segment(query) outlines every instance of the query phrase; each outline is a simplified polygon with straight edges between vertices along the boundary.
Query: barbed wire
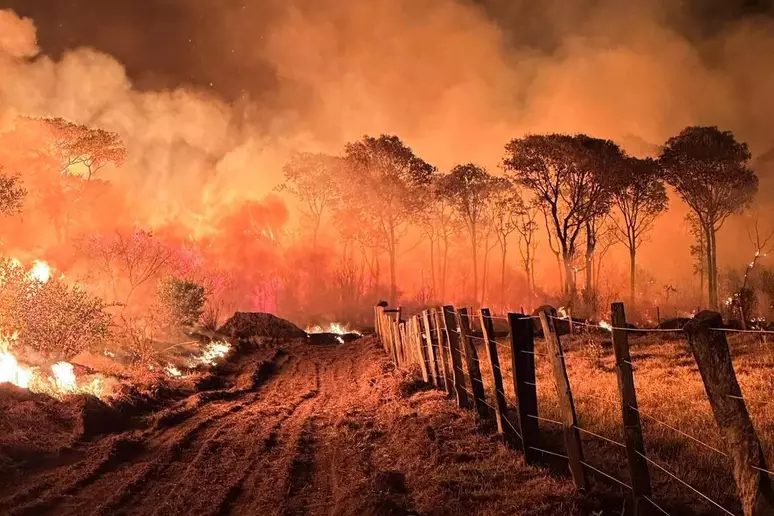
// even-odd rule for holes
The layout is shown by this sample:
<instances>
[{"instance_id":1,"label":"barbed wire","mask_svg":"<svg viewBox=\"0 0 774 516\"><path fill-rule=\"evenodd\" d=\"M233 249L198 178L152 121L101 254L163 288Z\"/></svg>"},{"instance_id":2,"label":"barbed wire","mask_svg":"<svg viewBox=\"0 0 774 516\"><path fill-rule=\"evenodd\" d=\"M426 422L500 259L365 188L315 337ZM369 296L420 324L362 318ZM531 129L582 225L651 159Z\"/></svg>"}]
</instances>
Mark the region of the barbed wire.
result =
<instances>
[{"instance_id":1,"label":"barbed wire","mask_svg":"<svg viewBox=\"0 0 774 516\"><path fill-rule=\"evenodd\" d=\"M653 460L637 450L634 450L634 452L649 463L686 487L727 514L735 516L733 512L732 512L713 500L708 496L689 484L657 462Z\"/></svg>"},{"instance_id":2,"label":"barbed wire","mask_svg":"<svg viewBox=\"0 0 774 516\"><path fill-rule=\"evenodd\" d=\"M584 461L580 461L581 464L586 467L607 478L630 490L633 490L632 486L629 485L622 481L603 471L598 469L595 467Z\"/></svg>"}]
</instances>

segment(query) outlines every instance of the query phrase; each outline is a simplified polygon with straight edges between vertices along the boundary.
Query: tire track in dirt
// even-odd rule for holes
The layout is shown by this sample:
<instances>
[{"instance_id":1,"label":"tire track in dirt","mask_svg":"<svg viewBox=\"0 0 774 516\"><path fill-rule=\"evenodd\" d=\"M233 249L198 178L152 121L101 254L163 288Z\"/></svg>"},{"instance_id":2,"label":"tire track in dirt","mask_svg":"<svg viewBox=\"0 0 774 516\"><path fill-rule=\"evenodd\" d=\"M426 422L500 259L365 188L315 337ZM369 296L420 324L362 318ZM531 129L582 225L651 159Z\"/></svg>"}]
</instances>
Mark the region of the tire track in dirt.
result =
<instances>
[{"instance_id":1,"label":"tire track in dirt","mask_svg":"<svg viewBox=\"0 0 774 516\"><path fill-rule=\"evenodd\" d=\"M145 431L132 431L117 435L113 435L92 443L87 443L85 449L79 452L86 458L79 462L44 472L32 485L16 493L0 502L0 507L12 507L14 513L27 514L41 514L57 506L56 514L61 514L64 509L73 508L73 498L82 491L95 491L87 488L93 483L105 484L105 493L116 493L120 488L116 481L124 478L134 465L136 470L128 476L131 484L149 475L161 461L170 460L195 441L198 435L219 420L227 417L255 399L255 389L275 371L280 369L289 358L282 350L278 350L267 360L246 361L251 367L240 369L234 379L233 388L197 393L151 417L151 428ZM104 500L106 496L98 497L89 496L85 502L87 509L94 510L94 500ZM140 460L142 457L161 455L159 459L149 462ZM253 378L246 387L244 378L247 374ZM246 399L239 400L240 395Z\"/></svg>"}]
</instances>

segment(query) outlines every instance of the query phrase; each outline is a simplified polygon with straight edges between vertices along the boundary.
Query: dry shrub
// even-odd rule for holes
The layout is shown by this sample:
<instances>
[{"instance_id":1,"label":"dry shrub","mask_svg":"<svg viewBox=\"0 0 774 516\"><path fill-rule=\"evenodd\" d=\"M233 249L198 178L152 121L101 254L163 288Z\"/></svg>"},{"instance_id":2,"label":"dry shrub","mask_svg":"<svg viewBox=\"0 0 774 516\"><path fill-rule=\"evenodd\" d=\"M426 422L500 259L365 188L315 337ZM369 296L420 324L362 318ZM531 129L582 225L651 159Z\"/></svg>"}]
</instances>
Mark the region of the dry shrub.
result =
<instances>
[{"instance_id":1,"label":"dry shrub","mask_svg":"<svg viewBox=\"0 0 774 516\"><path fill-rule=\"evenodd\" d=\"M13 260L3 260L0 264L0 276L2 283L0 290L0 312L4 333L18 332L21 342L27 347L53 359L66 361L84 350L98 347L109 335L111 319L102 300L89 294L77 285L69 286L60 278L52 278L45 283L32 278Z\"/></svg>"}]
</instances>

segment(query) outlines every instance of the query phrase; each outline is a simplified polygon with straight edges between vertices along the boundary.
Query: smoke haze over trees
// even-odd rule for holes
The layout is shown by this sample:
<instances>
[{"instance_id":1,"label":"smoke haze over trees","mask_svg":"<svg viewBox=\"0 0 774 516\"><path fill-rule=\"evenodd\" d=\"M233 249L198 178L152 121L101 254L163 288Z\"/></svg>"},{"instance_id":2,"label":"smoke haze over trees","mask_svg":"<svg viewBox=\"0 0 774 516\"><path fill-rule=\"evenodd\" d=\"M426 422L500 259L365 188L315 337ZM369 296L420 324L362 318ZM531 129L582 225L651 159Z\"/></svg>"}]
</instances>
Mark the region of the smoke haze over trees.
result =
<instances>
[{"instance_id":1,"label":"smoke haze over trees","mask_svg":"<svg viewBox=\"0 0 774 516\"><path fill-rule=\"evenodd\" d=\"M145 231L172 253L159 277L184 269L211 292L229 292L228 308L325 312L331 300L373 303L379 296L417 303L431 294L439 299L480 298L485 290L499 303L515 303L534 289L541 298L557 295L557 271L541 213L533 211L509 237L514 250L523 237L530 252L523 261L509 251L502 272L497 251L475 267L465 231L433 197L431 184L422 179L422 194L411 198L411 228L394 241L357 232L383 207L373 188L346 180L325 195L348 197L349 214L276 189L295 168L308 167L310 159L333 160L319 169L324 184L326 171L353 173L355 148L384 134L393 135L417 158L443 176L459 163L473 163L500 177L505 143L531 135L583 133L596 141L613 141L630 157L658 157L661 145L688 126L716 126L748 144L760 183L753 210L770 211L774 146L772 135L774 73L766 60L774 51L774 21L769 8L704 2L547 2L538 9L530 2L468 1L284 2L242 2L226 7L219 2L148 1L141 10L122 0L109 5L86 1L0 0L0 30L0 162L30 192L22 216L11 219L3 233L4 253L28 259L43 257L73 277L102 274L82 256L73 250L85 234L101 236L102 249L114 250L117 229L125 240ZM577 289L577 274L587 295L604 288L610 295L627 295L632 270L639 268L637 291L652 304L679 297L683 306L697 305L700 277L693 272L691 248L696 242L683 219L690 209L670 189L670 209L652 222L632 268L627 247L616 245L601 259L607 222L590 217L579 224L570 273L562 270L564 289ZM718 233L717 263L720 269L744 267L752 250L740 217L731 217ZM67 155L94 156L94 144L105 151L95 163ZM61 120L52 127L69 138L56 137L40 120ZM477 258L499 241L493 231ZM499 292L506 283L512 294L503 302ZM141 296L154 296L156 277ZM677 294L665 294L665 285L677 285ZM520 191L529 209L534 198ZM666 245L673 260L662 260Z\"/></svg>"}]
</instances>

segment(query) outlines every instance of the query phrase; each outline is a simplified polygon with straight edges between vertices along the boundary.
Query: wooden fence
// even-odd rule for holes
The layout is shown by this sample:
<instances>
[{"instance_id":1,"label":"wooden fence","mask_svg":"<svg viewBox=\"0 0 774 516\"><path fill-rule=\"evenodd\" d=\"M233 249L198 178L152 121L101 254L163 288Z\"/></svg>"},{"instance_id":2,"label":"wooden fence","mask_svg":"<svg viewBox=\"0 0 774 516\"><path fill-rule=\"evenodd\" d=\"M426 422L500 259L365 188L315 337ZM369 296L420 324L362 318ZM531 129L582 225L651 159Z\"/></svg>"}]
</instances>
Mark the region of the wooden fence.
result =
<instances>
[{"instance_id":1,"label":"wooden fence","mask_svg":"<svg viewBox=\"0 0 774 516\"><path fill-rule=\"evenodd\" d=\"M699 370L714 416L723 437L726 455L730 463L744 515L774 515L774 493L762 448L753 426L733 368L721 316L715 312L701 311L681 330L637 330L627 324L623 303L613 303L611 309L613 342L624 442L620 443L589 431L579 425L565 362L565 353L557 328L558 323L567 325L567 320L542 311L537 317L512 312L504 316L492 315L486 307L476 313L448 306L429 308L404 320L401 308L375 307L375 327L382 346L398 367L418 367L423 380L453 397L461 408L473 410L479 419L492 421L505 444L523 452L527 464L541 463L545 454L566 461L574 484L581 490L588 489L587 474L593 473L630 491L635 514L670 514L655 502L658 496L652 492L650 468L661 471L723 513L733 513L648 456L644 442L628 340L631 331L684 331ZM584 458L580 433L588 433L626 449L629 484L591 465ZM543 418L538 412L538 395L536 377L536 360L547 360L550 364L561 416L559 421ZM541 419L561 426L565 453L559 453L545 449L538 423ZM499 348L504 345L496 340L495 320L505 321L509 343L512 375L506 378L500 365ZM512 381L516 417L509 419L504 384ZM535 324L543 331L547 353L535 352ZM482 379L481 360L487 360L490 378ZM474 339L480 339L486 356L479 357ZM475 319L481 331L470 330Z\"/></svg>"}]
</instances>

